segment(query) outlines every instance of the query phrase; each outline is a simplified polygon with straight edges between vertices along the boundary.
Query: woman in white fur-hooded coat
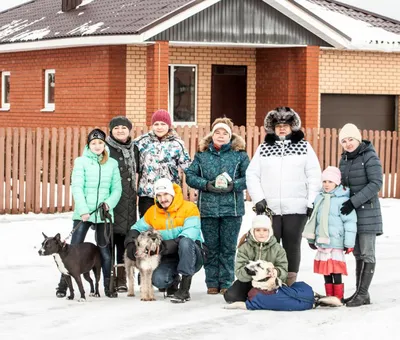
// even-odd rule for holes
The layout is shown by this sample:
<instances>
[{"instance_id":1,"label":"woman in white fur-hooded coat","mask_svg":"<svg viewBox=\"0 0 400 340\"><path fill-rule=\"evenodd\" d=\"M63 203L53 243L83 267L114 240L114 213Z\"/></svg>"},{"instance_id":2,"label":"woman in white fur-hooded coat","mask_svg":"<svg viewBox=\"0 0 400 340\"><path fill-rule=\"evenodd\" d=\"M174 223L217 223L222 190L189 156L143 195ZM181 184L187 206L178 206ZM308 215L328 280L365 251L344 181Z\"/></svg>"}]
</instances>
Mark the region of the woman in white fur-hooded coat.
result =
<instances>
[{"instance_id":1,"label":"woman in white fur-hooded coat","mask_svg":"<svg viewBox=\"0 0 400 340\"><path fill-rule=\"evenodd\" d=\"M307 218L311 214L314 199L321 189L321 168L317 157L312 147L304 138L304 134L301 130L301 121L299 116L293 109L286 107L278 107L267 114L264 121L264 126L267 133L264 141L257 149L246 172L246 180L248 192L256 206L256 210L258 214L270 209L274 213L273 220L273 230L278 242L282 239L282 244L286 251L288 259L288 284L295 282L299 268L301 255L300 250L302 234Z\"/></svg>"}]
</instances>

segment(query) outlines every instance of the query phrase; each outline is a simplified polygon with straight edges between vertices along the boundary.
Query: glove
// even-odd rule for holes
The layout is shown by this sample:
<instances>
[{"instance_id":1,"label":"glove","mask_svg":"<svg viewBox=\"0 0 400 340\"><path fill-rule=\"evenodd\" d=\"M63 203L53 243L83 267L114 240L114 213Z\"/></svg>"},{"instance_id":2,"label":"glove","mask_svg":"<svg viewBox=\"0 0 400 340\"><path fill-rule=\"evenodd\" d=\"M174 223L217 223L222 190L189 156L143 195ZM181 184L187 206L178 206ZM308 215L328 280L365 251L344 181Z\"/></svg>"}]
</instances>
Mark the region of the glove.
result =
<instances>
[{"instance_id":1,"label":"glove","mask_svg":"<svg viewBox=\"0 0 400 340\"><path fill-rule=\"evenodd\" d=\"M308 218L310 218L313 212L313 208L312 207L308 207L307 210L306 214Z\"/></svg>"},{"instance_id":2,"label":"glove","mask_svg":"<svg viewBox=\"0 0 400 340\"><path fill-rule=\"evenodd\" d=\"M126 247L126 251L128 258L134 261L136 260L136 243L134 242L129 242Z\"/></svg>"},{"instance_id":3,"label":"glove","mask_svg":"<svg viewBox=\"0 0 400 340\"><path fill-rule=\"evenodd\" d=\"M314 250L317 250L317 248L314 243L308 243L309 247Z\"/></svg>"},{"instance_id":4,"label":"glove","mask_svg":"<svg viewBox=\"0 0 400 340\"><path fill-rule=\"evenodd\" d=\"M215 187L214 184L215 186L215 181L209 181L208 183L207 181L206 189L208 192L217 193L221 193L221 189Z\"/></svg>"},{"instance_id":5,"label":"glove","mask_svg":"<svg viewBox=\"0 0 400 340\"><path fill-rule=\"evenodd\" d=\"M267 203L265 199L262 199L264 200L257 202L259 203L256 203L255 207L255 211L257 215L260 215L265 213L267 207Z\"/></svg>"},{"instance_id":6,"label":"glove","mask_svg":"<svg viewBox=\"0 0 400 340\"><path fill-rule=\"evenodd\" d=\"M233 181L232 181L228 183L228 187L226 188L217 188L219 189L221 193L229 193L233 191L234 186Z\"/></svg>"},{"instance_id":7,"label":"glove","mask_svg":"<svg viewBox=\"0 0 400 340\"><path fill-rule=\"evenodd\" d=\"M345 254L349 254L353 252L354 248L350 248L344 247Z\"/></svg>"},{"instance_id":8,"label":"glove","mask_svg":"<svg viewBox=\"0 0 400 340\"><path fill-rule=\"evenodd\" d=\"M174 239L168 240L163 240L160 245L160 255L164 256L167 255L177 254L178 252L179 240L180 242L181 237L179 237Z\"/></svg>"},{"instance_id":9,"label":"glove","mask_svg":"<svg viewBox=\"0 0 400 340\"><path fill-rule=\"evenodd\" d=\"M342 206L340 210L343 215L349 215L355 208L350 199L348 200L342 204Z\"/></svg>"}]
</instances>

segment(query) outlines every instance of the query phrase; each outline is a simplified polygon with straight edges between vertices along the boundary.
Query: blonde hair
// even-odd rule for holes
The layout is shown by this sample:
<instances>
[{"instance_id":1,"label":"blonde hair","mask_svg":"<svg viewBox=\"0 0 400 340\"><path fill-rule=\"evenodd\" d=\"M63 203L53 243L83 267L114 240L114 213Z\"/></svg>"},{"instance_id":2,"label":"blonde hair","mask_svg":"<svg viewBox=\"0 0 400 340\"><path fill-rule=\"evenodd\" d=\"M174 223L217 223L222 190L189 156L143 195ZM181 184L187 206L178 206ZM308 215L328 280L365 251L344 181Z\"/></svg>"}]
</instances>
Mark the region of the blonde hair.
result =
<instances>
[{"instance_id":1,"label":"blonde hair","mask_svg":"<svg viewBox=\"0 0 400 340\"><path fill-rule=\"evenodd\" d=\"M102 153L103 156L101 161L100 162L101 165L105 164L108 160L109 156L108 157L108 152L104 149Z\"/></svg>"},{"instance_id":2,"label":"blonde hair","mask_svg":"<svg viewBox=\"0 0 400 340\"><path fill-rule=\"evenodd\" d=\"M228 125L232 132L233 134L233 130L234 126L233 123L231 119L226 117L221 117L221 118L214 119L216 120L212 123L211 130L212 130L215 125L219 123L223 123L227 125Z\"/></svg>"}]
</instances>

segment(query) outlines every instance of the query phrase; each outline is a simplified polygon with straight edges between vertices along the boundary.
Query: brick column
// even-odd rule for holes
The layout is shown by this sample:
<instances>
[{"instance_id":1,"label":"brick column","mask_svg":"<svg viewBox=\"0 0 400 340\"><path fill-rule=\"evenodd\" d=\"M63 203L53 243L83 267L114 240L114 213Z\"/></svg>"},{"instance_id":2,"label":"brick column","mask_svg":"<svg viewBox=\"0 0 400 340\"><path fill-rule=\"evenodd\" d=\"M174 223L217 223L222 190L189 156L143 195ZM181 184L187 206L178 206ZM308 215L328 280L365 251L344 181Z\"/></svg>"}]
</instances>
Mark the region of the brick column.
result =
<instances>
[{"instance_id":1,"label":"brick column","mask_svg":"<svg viewBox=\"0 0 400 340\"><path fill-rule=\"evenodd\" d=\"M146 81L147 79L146 92L146 122L149 126L151 123L151 115L158 109L163 109L168 110L168 75L169 53L169 43L165 41L156 41L155 44L147 47L147 74Z\"/></svg>"},{"instance_id":2,"label":"brick column","mask_svg":"<svg viewBox=\"0 0 400 340\"><path fill-rule=\"evenodd\" d=\"M320 96L319 91L319 64L320 50L319 46L307 46L305 49L305 66L306 70L305 77L305 114L303 126L308 128L319 127L319 100Z\"/></svg>"}]
</instances>

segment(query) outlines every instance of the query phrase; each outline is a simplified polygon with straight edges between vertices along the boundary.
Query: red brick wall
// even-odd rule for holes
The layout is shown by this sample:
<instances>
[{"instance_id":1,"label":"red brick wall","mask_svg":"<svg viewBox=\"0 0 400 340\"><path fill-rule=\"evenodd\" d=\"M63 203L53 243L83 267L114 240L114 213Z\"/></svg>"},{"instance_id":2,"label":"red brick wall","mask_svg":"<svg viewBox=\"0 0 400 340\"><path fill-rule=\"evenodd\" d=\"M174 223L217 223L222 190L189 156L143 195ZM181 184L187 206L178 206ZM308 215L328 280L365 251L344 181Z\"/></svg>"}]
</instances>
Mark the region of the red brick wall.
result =
<instances>
[{"instance_id":1,"label":"red brick wall","mask_svg":"<svg viewBox=\"0 0 400 340\"><path fill-rule=\"evenodd\" d=\"M103 46L101 47L92 47L49 50L0 54L0 71L10 71L10 101L11 109L7 112L0 112L0 126L40 127L49 126L102 126L107 125L111 117L117 114L125 113L126 46ZM55 102L55 112L41 112L44 106L44 69L55 69L56 73Z\"/></svg>"},{"instance_id":2,"label":"red brick wall","mask_svg":"<svg viewBox=\"0 0 400 340\"><path fill-rule=\"evenodd\" d=\"M310 46L302 48L279 48L257 49L256 54L256 125L262 125L266 113L270 110L278 106L289 106L299 113L304 127L318 127L319 69L319 47Z\"/></svg>"}]
</instances>

